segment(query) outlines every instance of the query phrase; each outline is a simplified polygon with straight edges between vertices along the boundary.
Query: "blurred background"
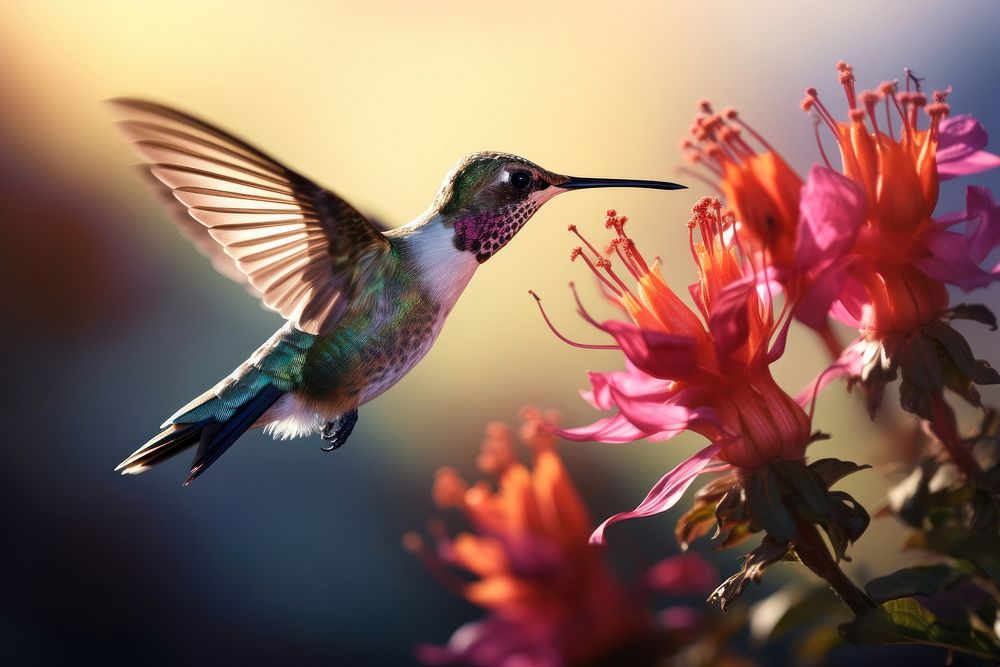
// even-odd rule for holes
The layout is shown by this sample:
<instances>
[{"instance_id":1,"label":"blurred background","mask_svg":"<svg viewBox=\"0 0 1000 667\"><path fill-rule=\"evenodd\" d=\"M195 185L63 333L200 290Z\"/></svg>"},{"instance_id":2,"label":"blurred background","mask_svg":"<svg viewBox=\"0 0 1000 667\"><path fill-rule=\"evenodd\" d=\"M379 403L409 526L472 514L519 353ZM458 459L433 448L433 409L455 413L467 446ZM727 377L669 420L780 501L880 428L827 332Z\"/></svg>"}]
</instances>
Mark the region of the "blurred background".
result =
<instances>
[{"instance_id":1,"label":"blurred background","mask_svg":"<svg viewBox=\"0 0 1000 667\"><path fill-rule=\"evenodd\" d=\"M615 369L619 355L568 348L549 334L526 290L538 290L559 327L580 340L597 338L574 314L567 281L590 285L584 266L569 264L569 222L599 241L605 208L629 215L631 232L646 255L661 254L665 276L681 291L693 278L684 223L702 188L676 193L600 189L561 197L546 206L504 251L480 270L427 359L393 390L367 407L347 448L325 455L317 438L279 443L253 432L195 485L181 489L189 458L181 456L138 478L121 478L111 470L178 407L231 371L282 322L222 276L178 234L131 166L136 160L114 129L102 99L123 95L147 97L186 109L242 136L381 219L400 225L425 209L449 166L464 153L491 148L521 154L555 171L592 176L676 179L677 148L701 97L736 107L803 172L816 157L809 118L797 107L804 87L816 85L831 107L843 108L833 63L843 57L855 66L861 89L914 69L932 87L953 86L952 110L972 113L1000 132L999 7L995 2L936 3L490 2L6 2L0 3L0 273L5 294L3 423L4 591L0 614L0 653L8 664L84 662L407 665L415 642L444 642L455 627L481 615L439 587L399 540L436 513L429 492L435 469L451 464L474 478L473 463L485 422L513 420L526 402L560 409L569 425L587 423L597 417L577 396L589 370ZM664 471L703 445L691 436L665 444L565 445L562 451L596 518L635 505ZM820 400L816 426L835 437L810 452L869 462L876 433L856 400L832 390ZM673 515L624 524L611 532L611 555L624 563L650 564L673 552ZM864 579L892 569L901 532L883 519L855 547L852 569ZM778 377L793 394L821 369L827 358L811 337L796 335ZM844 486L873 510L885 491L879 474L865 472ZM942 195L942 211L964 206L964 184L948 183ZM985 328L965 327L977 350L997 349ZM736 569L738 550L713 557L724 573ZM972 297L997 307L997 291ZM790 576L792 568L779 566L769 580ZM996 173L975 181L998 187Z\"/></svg>"}]
</instances>

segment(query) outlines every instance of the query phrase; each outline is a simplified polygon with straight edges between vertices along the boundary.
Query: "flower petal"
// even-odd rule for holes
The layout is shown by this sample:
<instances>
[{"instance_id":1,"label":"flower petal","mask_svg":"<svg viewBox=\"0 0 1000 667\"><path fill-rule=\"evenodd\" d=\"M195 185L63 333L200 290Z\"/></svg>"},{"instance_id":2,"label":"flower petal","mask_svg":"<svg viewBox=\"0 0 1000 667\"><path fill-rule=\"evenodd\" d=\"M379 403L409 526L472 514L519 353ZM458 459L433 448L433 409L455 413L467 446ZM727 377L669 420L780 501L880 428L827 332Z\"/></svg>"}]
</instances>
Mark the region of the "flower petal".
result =
<instances>
[{"instance_id":1,"label":"flower petal","mask_svg":"<svg viewBox=\"0 0 1000 667\"><path fill-rule=\"evenodd\" d=\"M799 220L795 251L796 267L802 271L810 271L827 266L850 250L866 218L866 199L864 191L852 180L833 170L814 164L803 187L799 211Z\"/></svg>"},{"instance_id":2,"label":"flower petal","mask_svg":"<svg viewBox=\"0 0 1000 667\"><path fill-rule=\"evenodd\" d=\"M970 114L961 114L943 119L939 127L939 137L936 159L939 178L943 180L983 172L1000 166L1000 157L984 150L988 140L988 136L982 124Z\"/></svg>"},{"instance_id":3,"label":"flower petal","mask_svg":"<svg viewBox=\"0 0 1000 667\"><path fill-rule=\"evenodd\" d=\"M996 203L990 190L981 186L968 186L966 194L966 215L969 222L966 231L966 236L968 251L971 258L978 263L984 261L1000 243L1000 207Z\"/></svg>"},{"instance_id":4,"label":"flower petal","mask_svg":"<svg viewBox=\"0 0 1000 667\"><path fill-rule=\"evenodd\" d=\"M656 378L677 379L687 376L697 368L695 353L696 341L690 337L643 329L623 321L610 320L600 325L603 330L614 337L629 360L640 370Z\"/></svg>"},{"instance_id":5,"label":"flower petal","mask_svg":"<svg viewBox=\"0 0 1000 667\"><path fill-rule=\"evenodd\" d=\"M627 443L647 437L652 434L636 428L624 415L619 413L610 417L604 418L587 426L570 429L553 429L554 433L567 440L582 442L593 441L614 444Z\"/></svg>"},{"instance_id":6,"label":"flower petal","mask_svg":"<svg viewBox=\"0 0 1000 667\"><path fill-rule=\"evenodd\" d=\"M595 530L590 539L591 543L604 544L604 532L610 525L627 519L650 516L668 509L674 505L698 476L709 466L721 448L720 443L713 443L681 463L661 478L644 499L634 510L616 514L608 518Z\"/></svg>"},{"instance_id":7,"label":"flower petal","mask_svg":"<svg viewBox=\"0 0 1000 667\"><path fill-rule=\"evenodd\" d=\"M986 286L1000 278L1000 266L987 270L982 269L970 254L965 235L957 232L950 232L938 226L931 226L920 236L920 241L930 255L913 258L913 264L931 278L956 285L965 291L969 291Z\"/></svg>"},{"instance_id":8,"label":"flower petal","mask_svg":"<svg viewBox=\"0 0 1000 667\"><path fill-rule=\"evenodd\" d=\"M727 285L721 290L712 305L709 320L709 330L714 341L718 357L724 361L734 349L742 346L747 340L749 333L748 300L752 297L757 297L755 276L751 275Z\"/></svg>"},{"instance_id":9,"label":"flower petal","mask_svg":"<svg viewBox=\"0 0 1000 667\"><path fill-rule=\"evenodd\" d=\"M814 276L795 308L795 318L807 326L819 330L828 323L828 314L834 302L843 295L845 287L849 278L848 270L856 259L849 255L839 259Z\"/></svg>"},{"instance_id":10,"label":"flower petal","mask_svg":"<svg viewBox=\"0 0 1000 667\"><path fill-rule=\"evenodd\" d=\"M610 387L612 399L622 414L638 429L658 436L662 440L666 440L682 432L697 423L719 424L716 413L709 407L691 407L691 403L700 402L692 396L678 397L671 397L674 403L665 403L662 398L647 396L630 396Z\"/></svg>"},{"instance_id":11,"label":"flower petal","mask_svg":"<svg viewBox=\"0 0 1000 667\"><path fill-rule=\"evenodd\" d=\"M591 384L591 390L581 390L581 395L586 401L599 410L608 410L615 407L609 390L612 385L622 392L630 396L647 395L662 395L669 391L673 381L652 377L641 371L625 357L626 370L605 373L589 372L588 377Z\"/></svg>"},{"instance_id":12,"label":"flower petal","mask_svg":"<svg viewBox=\"0 0 1000 667\"><path fill-rule=\"evenodd\" d=\"M803 388L795 398L796 402L804 408L810 406L820 392L831 383L838 379L845 377L858 377L861 373L861 357L855 345L851 344L845 348L839 359L822 371L816 378Z\"/></svg>"}]
</instances>

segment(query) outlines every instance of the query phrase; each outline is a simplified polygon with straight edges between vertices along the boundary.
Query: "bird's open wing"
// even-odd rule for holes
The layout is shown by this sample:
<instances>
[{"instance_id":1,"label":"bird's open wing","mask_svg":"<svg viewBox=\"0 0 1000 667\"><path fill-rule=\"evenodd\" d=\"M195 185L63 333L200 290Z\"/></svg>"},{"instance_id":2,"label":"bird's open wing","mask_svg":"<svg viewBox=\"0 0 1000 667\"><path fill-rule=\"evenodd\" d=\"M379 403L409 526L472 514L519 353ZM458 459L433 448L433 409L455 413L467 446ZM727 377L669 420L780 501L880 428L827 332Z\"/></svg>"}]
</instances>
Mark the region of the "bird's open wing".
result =
<instances>
[{"instance_id":1,"label":"bird's open wing","mask_svg":"<svg viewBox=\"0 0 1000 667\"><path fill-rule=\"evenodd\" d=\"M181 204L172 213L180 228L225 276L234 277L236 268L266 305L294 322L303 332L320 333L336 319L357 276L360 258L389 251L390 243L381 230L340 197L311 182L245 142L187 114L154 103L131 99L118 99L111 102L123 116L119 124L143 159L154 181ZM202 226L184 224L183 214Z\"/></svg>"}]
</instances>

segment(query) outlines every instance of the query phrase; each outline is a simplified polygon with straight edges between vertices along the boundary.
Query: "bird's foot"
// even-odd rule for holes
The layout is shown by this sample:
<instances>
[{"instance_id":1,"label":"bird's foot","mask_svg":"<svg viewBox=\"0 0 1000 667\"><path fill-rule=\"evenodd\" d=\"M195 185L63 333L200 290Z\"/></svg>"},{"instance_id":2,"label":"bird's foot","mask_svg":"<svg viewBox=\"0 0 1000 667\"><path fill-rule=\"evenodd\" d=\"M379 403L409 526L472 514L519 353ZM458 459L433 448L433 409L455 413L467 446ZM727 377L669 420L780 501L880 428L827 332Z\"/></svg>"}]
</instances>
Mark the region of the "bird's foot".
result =
<instances>
[{"instance_id":1,"label":"bird's foot","mask_svg":"<svg viewBox=\"0 0 1000 667\"><path fill-rule=\"evenodd\" d=\"M335 421L328 422L321 431L321 438L331 444L325 447L321 447L322 450L327 452L336 450L343 446L352 432L358 420L358 411L355 409L338 417Z\"/></svg>"}]
</instances>

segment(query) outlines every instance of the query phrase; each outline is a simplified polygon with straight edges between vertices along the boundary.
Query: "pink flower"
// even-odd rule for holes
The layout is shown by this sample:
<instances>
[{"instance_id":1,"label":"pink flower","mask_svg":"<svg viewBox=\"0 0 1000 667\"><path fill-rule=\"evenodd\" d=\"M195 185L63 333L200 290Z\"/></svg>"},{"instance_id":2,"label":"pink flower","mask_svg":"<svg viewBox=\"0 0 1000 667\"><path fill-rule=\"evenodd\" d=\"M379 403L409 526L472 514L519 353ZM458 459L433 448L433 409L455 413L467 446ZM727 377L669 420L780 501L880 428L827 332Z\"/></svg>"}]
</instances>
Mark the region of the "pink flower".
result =
<instances>
[{"instance_id":1,"label":"pink flower","mask_svg":"<svg viewBox=\"0 0 1000 667\"><path fill-rule=\"evenodd\" d=\"M946 180L960 176L970 175L1000 167L1000 157L985 150L988 140L987 132L980 122L969 114L960 114L942 120L939 130L937 157L937 169L940 180Z\"/></svg>"},{"instance_id":2,"label":"pink flower","mask_svg":"<svg viewBox=\"0 0 1000 667\"><path fill-rule=\"evenodd\" d=\"M701 434L712 443L665 475L634 510L609 517L593 534L591 541L601 542L608 525L625 519L653 515L674 505L698 475L733 468L749 472L779 460L802 460L810 435L811 420L801 406L775 383L768 365L781 353L770 345L782 325L774 316L771 301L757 275L732 240L733 216L723 216L719 200L705 198L694 207L690 243L700 278L690 289L699 311L690 310L665 283L657 268L648 264L624 230L625 219L609 210L607 225L617 235L610 248L637 282L634 292L613 270L610 262L584 240L589 253L578 247L572 255L586 262L633 321L595 322L580 304L579 314L613 338L626 358L626 371L590 374L591 389L583 395L598 409L616 408L618 412L587 427L558 431L566 439L626 442L645 437L664 441L686 430ZM839 241L819 233L813 244L826 247Z\"/></svg>"},{"instance_id":3,"label":"pink flower","mask_svg":"<svg viewBox=\"0 0 1000 667\"><path fill-rule=\"evenodd\" d=\"M773 258L777 270L769 277L781 283L795 307L795 317L822 333L841 372L853 368L852 380L860 382L874 418L886 385L901 376L900 392L902 407L931 422L937 436L970 476L980 472L949 425L955 419L941 392L948 387L976 406L981 405L975 385L1000 382L1000 375L972 356L967 344L943 322L953 317L946 285L951 284L967 291L986 286L1000 278L1000 267L981 266L1000 243L1000 212L987 188L969 187L966 210L933 218L941 181L1000 167L1000 157L984 151L988 138L982 125L968 114L949 119L948 91L934 91L931 101L908 70L904 91L895 80L881 83L876 90L857 91L853 67L841 61L836 65L849 107L846 120L838 121L813 88L807 90L801 107L815 114L818 153L826 167L814 166L805 185L769 143L731 110L715 115L706 102L692 129L694 138L682 144L687 156L713 174L741 222L737 235L758 255ZM828 329L827 314L859 330L859 337L844 351ZM840 151L840 170L835 169L820 140L820 128L826 126ZM974 318L990 323L993 319L979 312ZM756 149L742 136L745 132L758 144Z\"/></svg>"},{"instance_id":4,"label":"pink flower","mask_svg":"<svg viewBox=\"0 0 1000 667\"><path fill-rule=\"evenodd\" d=\"M984 151L988 136L980 123L968 114L948 118L947 91L935 92L931 103L919 89L911 90L912 77L908 72L905 91L898 91L898 82L883 82L876 90L856 92L854 69L842 61L836 66L850 106L847 121L837 121L814 89L808 89L802 107L817 114L817 147L825 167L814 165L805 184L770 144L731 109L715 115L707 102L692 127L693 138L681 143L686 156L712 174L740 222L738 234L752 251L768 256L776 270L773 276L797 303L796 317L817 330L825 329L827 312L875 337L913 331L941 315L948 305L945 282L967 290L982 287L997 279L997 269L984 270L979 266L1000 241L995 204L985 188L970 189L968 211L932 220L940 181L962 175L970 175L1000 166L1000 157ZM819 128L827 127L840 148L842 170L835 169L819 140ZM966 219L974 220L962 234L949 228ZM929 128L920 129L920 109L929 117Z\"/></svg>"},{"instance_id":5,"label":"pink flower","mask_svg":"<svg viewBox=\"0 0 1000 667\"><path fill-rule=\"evenodd\" d=\"M918 241L918 255L914 262L924 273L932 278L955 285L966 291L988 286L1000 276L1000 264L988 269L981 268L981 264L1000 243L1000 210L988 189L978 186L968 186L966 209L942 217L926 228ZM956 224L967 222L964 230L960 232L950 231Z\"/></svg>"}]
</instances>

